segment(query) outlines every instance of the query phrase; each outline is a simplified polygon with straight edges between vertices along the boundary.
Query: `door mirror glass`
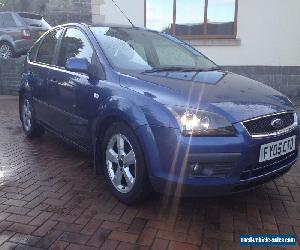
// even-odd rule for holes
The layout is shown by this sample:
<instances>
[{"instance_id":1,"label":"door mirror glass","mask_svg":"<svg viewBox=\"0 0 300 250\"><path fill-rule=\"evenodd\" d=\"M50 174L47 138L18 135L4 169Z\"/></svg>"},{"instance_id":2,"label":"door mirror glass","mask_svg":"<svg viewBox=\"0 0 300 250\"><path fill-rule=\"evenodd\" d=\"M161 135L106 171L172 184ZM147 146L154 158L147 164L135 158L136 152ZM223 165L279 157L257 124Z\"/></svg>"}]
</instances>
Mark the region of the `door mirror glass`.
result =
<instances>
[{"instance_id":1,"label":"door mirror glass","mask_svg":"<svg viewBox=\"0 0 300 250\"><path fill-rule=\"evenodd\" d=\"M82 73L84 73L90 76L90 64L86 58L77 58L74 57L67 59L65 67L68 71Z\"/></svg>"}]
</instances>

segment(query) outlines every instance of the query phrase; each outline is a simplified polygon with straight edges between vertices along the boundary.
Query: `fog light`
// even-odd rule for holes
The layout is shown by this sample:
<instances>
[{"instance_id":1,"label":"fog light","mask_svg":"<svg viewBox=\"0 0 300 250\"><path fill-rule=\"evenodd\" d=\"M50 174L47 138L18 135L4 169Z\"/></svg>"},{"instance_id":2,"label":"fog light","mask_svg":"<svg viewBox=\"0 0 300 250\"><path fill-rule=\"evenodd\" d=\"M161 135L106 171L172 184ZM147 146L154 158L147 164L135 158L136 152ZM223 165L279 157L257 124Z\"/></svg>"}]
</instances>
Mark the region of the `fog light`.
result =
<instances>
[{"instance_id":1,"label":"fog light","mask_svg":"<svg viewBox=\"0 0 300 250\"><path fill-rule=\"evenodd\" d=\"M193 177L216 177L223 178L227 177L231 174L233 167L234 169L235 164L231 162L227 162L209 163L202 163L196 162L198 163L189 163L190 169L190 175Z\"/></svg>"},{"instance_id":2,"label":"fog light","mask_svg":"<svg viewBox=\"0 0 300 250\"><path fill-rule=\"evenodd\" d=\"M195 176L200 175L201 175L202 169L203 171L203 166L202 166L198 163L194 164L196 163L190 165L191 167L191 174Z\"/></svg>"}]
</instances>

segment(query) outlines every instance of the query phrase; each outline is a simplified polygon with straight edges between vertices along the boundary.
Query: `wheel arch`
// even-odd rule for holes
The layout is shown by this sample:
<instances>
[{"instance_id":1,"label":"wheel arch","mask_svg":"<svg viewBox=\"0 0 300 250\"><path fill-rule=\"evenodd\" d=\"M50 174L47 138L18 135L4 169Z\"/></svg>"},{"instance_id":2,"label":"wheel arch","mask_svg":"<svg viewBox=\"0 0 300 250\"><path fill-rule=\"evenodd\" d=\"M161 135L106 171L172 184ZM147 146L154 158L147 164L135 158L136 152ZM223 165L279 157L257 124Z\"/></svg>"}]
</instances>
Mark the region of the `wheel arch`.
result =
<instances>
[{"instance_id":1,"label":"wheel arch","mask_svg":"<svg viewBox=\"0 0 300 250\"><path fill-rule=\"evenodd\" d=\"M12 40L11 42L9 39L0 39L0 45L6 43L10 45L12 48L13 46Z\"/></svg>"},{"instance_id":2,"label":"wheel arch","mask_svg":"<svg viewBox=\"0 0 300 250\"><path fill-rule=\"evenodd\" d=\"M102 173L101 158L101 148L100 146L107 130L113 123L117 122L121 122L125 124L134 131L139 127L148 124L147 120L142 110L130 101L122 98L110 97L99 109L99 113L96 120L93 122L92 127L93 149L94 147L94 162L96 173L98 174ZM136 134L138 141L142 148L142 152L144 153L140 137Z\"/></svg>"},{"instance_id":3,"label":"wheel arch","mask_svg":"<svg viewBox=\"0 0 300 250\"><path fill-rule=\"evenodd\" d=\"M107 130L112 124L117 122L121 122L125 124L130 127L131 127L127 120L119 117L120 116L115 115L111 115L98 122L95 135L97 136L97 138L98 142L102 140Z\"/></svg>"}]
</instances>

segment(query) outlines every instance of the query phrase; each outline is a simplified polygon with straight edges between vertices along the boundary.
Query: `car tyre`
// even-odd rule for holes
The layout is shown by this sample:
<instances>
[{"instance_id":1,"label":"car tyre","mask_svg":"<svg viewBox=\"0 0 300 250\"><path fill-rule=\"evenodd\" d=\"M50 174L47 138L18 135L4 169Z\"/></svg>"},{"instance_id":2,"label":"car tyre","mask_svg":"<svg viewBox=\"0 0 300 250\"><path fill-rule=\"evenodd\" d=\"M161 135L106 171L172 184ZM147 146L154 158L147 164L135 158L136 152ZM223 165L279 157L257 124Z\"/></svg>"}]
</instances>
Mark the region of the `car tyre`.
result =
<instances>
[{"instance_id":1,"label":"car tyre","mask_svg":"<svg viewBox=\"0 0 300 250\"><path fill-rule=\"evenodd\" d=\"M29 138L34 138L41 137L44 133L45 132L44 128L35 121L34 116L34 111L32 103L32 98L28 95L26 94L21 97L20 110L22 125L25 135Z\"/></svg>"},{"instance_id":2,"label":"car tyre","mask_svg":"<svg viewBox=\"0 0 300 250\"><path fill-rule=\"evenodd\" d=\"M5 59L13 58L15 55L13 47L8 43L7 42L3 42L1 43L0 44L0 58Z\"/></svg>"},{"instance_id":3,"label":"car tyre","mask_svg":"<svg viewBox=\"0 0 300 250\"><path fill-rule=\"evenodd\" d=\"M132 205L141 202L151 194L152 188L150 183L143 153L137 138L133 131L125 124L121 122L118 122L111 125L106 132L102 144L102 155L105 178L114 196L125 204Z\"/></svg>"}]
</instances>

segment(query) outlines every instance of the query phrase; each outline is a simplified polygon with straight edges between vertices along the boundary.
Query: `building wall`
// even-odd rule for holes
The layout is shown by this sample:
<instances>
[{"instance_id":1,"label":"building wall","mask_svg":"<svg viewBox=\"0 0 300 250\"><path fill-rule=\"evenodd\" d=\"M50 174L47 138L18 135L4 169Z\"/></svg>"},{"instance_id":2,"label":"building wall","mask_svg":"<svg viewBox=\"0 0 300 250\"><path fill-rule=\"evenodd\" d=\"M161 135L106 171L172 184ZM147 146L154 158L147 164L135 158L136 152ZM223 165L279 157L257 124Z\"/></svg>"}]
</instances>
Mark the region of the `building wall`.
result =
<instances>
[{"instance_id":1,"label":"building wall","mask_svg":"<svg viewBox=\"0 0 300 250\"><path fill-rule=\"evenodd\" d=\"M82 22L91 23L92 21L92 17L91 0L48 0L49 2L46 9L45 14L46 17L51 25L54 26L61 24L72 22Z\"/></svg>"},{"instance_id":2,"label":"building wall","mask_svg":"<svg viewBox=\"0 0 300 250\"><path fill-rule=\"evenodd\" d=\"M93 23L119 24L129 24L129 23L120 12L111 0L92 0L93 18ZM114 0L120 7L134 23L135 26L142 27L144 26L144 0Z\"/></svg>"},{"instance_id":3,"label":"building wall","mask_svg":"<svg viewBox=\"0 0 300 250\"><path fill-rule=\"evenodd\" d=\"M95 23L100 24L105 22L105 15L103 11L102 10L102 5L104 4L104 0L93 0L91 1L92 15L92 22Z\"/></svg>"},{"instance_id":4,"label":"building wall","mask_svg":"<svg viewBox=\"0 0 300 250\"><path fill-rule=\"evenodd\" d=\"M221 65L241 65L296 66L300 66L300 34L299 30L300 18L299 12L300 8L300 0L290 0L286 1L278 0L239 0L238 21L238 33L237 37L239 40L236 44L222 43L227 46L195 46L200 50ZM192 42L192 44L197 44L197 42Z\"/></svg>"}]
</instances>

